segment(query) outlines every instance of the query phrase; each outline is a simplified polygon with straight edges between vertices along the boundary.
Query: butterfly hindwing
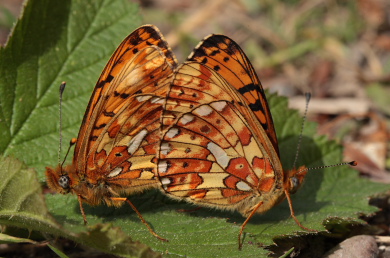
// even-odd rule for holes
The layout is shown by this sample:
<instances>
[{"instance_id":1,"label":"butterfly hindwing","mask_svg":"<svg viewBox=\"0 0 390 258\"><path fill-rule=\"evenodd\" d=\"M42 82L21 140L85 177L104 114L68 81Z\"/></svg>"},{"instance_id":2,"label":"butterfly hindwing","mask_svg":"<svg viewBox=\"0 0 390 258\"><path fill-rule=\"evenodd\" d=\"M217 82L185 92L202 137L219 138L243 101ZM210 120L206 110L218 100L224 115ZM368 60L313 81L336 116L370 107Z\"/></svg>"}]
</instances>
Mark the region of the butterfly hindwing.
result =
<instances>
[{"instance_id":1,"label":"butterfly hindwing","mask_svg":"<svg viewBox=\"0 0 390 258\"><path fill-rule=\"evenodd\" d=\"M237 103L239 95L232 87L220 74L204 65L196 62L187 62L176 71L168 93L162 120L164 130L159 155L158 172L160 180L165 192L172 197L213 207L217 207L234 210L238 210L247 215L251 208L247 201L259 200L253 197L265 198L272 194L277 199L283 176L280 163L272 164L273 160L264 148L272 149L272 143L268 140L263 145L255 133L259 130L253 130L251 125L241 111L242 107ZM266 204L261 210L268 210L275 201Z\"/></svg>"}]
</instances>

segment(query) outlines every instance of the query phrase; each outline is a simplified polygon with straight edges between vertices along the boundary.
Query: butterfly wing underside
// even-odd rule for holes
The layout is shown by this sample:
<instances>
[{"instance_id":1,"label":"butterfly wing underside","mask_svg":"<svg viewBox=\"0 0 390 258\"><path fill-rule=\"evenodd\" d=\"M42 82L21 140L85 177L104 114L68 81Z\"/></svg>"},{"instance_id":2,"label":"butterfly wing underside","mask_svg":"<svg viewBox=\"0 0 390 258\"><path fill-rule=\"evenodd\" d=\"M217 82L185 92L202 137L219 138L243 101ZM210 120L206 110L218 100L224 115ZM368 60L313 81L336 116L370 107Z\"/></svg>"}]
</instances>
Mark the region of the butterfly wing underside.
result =
<instances>
[{"instance_id":1,"label":"butterfly wing underside","mask_svg":"<svg viewBox=\"0 0 390 258\"><path fill-rule=\"evenodd\" d=\"M153 170L155 165L151 162L156 153L156 144L159 140L157 133L160 127L159 115L161 114L169 79L172 74L177 62L163 37L157 28L151 25L147 25L139 28L129 35L120 45L114 53L103 71L96 85L88 106L78 136L73 163L80 178L88 177L89 183L94 184L103 179L113 185L117 185L121 187L133 187L147 185L154 176Z\"/></svg>"},{"instance_id":2,"label":"butterfly wing underside","mask_svg":"<svg viewBox=\"0 0 390 258\"><path fill-rule=\"evenodd\" d=\"M164 191L173 198L182 199L207 206L235 210L247 215L253 207L261 198L268 202L259 211L270 209L282 194L283 174L275 152L271 153L266 150L273 150L272 145L262 127L258 125L257 119L247 105L239 102L243 101L242 96L216 71L198 62L186 62L177 70L170 86L162 119L163 135L159 153L158 174Z\"/></svg>"}]
</instances>

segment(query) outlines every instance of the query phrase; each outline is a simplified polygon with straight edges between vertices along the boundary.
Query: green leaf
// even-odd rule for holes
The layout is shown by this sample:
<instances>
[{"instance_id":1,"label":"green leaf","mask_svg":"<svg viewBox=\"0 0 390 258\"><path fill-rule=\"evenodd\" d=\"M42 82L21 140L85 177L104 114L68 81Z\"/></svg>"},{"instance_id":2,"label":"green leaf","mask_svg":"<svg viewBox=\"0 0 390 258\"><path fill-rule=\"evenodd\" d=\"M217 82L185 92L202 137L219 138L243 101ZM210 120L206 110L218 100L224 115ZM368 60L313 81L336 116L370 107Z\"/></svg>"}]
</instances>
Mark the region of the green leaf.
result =
<instances>
[{"instance_id":1,"label":"green leaf","mask_svg":"<svg viewBox=\"0 0 390 258\"><path fill-rule=\"evenodd\" d=\"M66 255L61 251L55 247L49 244L48 243L48 247L61 258L70 258Z\"/></svg>"},{"instance_id":2,"label":"green leaf","mask_svg":"<svg viewBox=\"0 0 390 258\"><path fill-rule=\"evenodd\" d=\"M0 243L37 243L34 241L29 239L17 237L14 237L6 234L0 233Z\"/></svg>"},{"instance_id":3,"label":"green leaf","mask_svg":"<svg viewBox=\"0 0 390 258\"><path fill-rule=\"evenodd\" d=\"M14 156L22 160L29 166L37 169L40 181L44 180L44 167L56 164L58 140L58 87L62 81L67 81L68 85L64 98L64 139L68 140L76 135L93 86L110 55L122 39L139 25L137 7L125 0L111 1L107 0L71 1L32 0L26 4L22 18L17 23L7 45L0 52L0 151L6 155ZM258 246L272 244L274 237L279 235L290 236L301 230L290 217L290 211L286 201L263 215L256 215L246 227L243 250L237 251L237 236L244 219L237 213L202 208L191 212L178 211L193 209L192 205L172 200L157 191L151 191L129 197L158 234L170 240L167 244L153 237L132 210L126 205L120 208L102 206L96 207L84 206L90 225L84 226L76 196L46 195L46 203L52 218L48 215L41 196L37 179L32 177L33 172L25 169L19 162L3 162L0 172L1 197L0 223L38 231L64 237L105 252L128 257L157 257L163 253L165 257L250 257L263 256L268 252ZM359 213L370 213L376 209L368 205L367 196L385 190L386 186L360 179L355 171L347 167L311 170L304 186L292 199L297 217L305 226L324 231L329 217L336 218L342 223L356 223ZM285 168L291 167L295 156L297 141L302 119L298 113L287 109L287 99L270 95L269 99L279 139L282 161ZM297 163L310 167L335 163L341 160L341 148L333 142L328 142L326 138L313 136L316 130L314 123L308 123L304 134L301 153Z\"/></svg>"},{"instance_id":4,"label":"green leaf","mask_svg":"<svg viewBox=\"0 0 390 258\"><path fill-rule=\"evenodd\" d=\"M57 164L57 159L59 122L58 113L59 86L63 80L67 82L67 88L64 95L63 108L63 138L66 142L73 137L77 137L78 128L94 85L101 71L118 44L132 31L141 24L137 6L124 0L111 1L107 0L80 0L68 1L34 0L27 2L21 19L17 21L12 34L6 46L0 50L0 127L0 153L17 157L21 159L29 166L38 169L40 180L44 179L43 172L45 166Z\"/></svg>"},{"instance_id":5,"label":"green leaf","mask_svg":"<svg viewBox=\"0 0 390 258\"><path fill-rule=\"evenodd\" d=\"M40 230L54 233L58 233L59 227L49 214L43 197L41 188L34 171L28 168L20 162L10 157L0 157L0 224L10 225L28 229L31 230Z\"/></svg>"}]
</instances>

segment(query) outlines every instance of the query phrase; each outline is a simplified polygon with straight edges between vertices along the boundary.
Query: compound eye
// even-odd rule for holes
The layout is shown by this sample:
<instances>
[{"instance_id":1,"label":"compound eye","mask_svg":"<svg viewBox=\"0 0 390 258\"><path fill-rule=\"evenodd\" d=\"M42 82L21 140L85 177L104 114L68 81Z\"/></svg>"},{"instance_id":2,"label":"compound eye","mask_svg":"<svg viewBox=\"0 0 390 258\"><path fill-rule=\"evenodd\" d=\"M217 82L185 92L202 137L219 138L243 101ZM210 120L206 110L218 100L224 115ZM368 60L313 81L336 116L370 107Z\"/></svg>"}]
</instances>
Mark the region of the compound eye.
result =
<instances>
[{"instance_id":1,"label":"compound eye","mask_svg":"<svg viewBox=\"0 0 390 258\"><path fill-rule=\"evenodd\" d=\"M300 183L298 178L294 177L292 177L291 179L290 177L291 187L291 188L289 192L292 194L296 193L300 186Z\"/></svg>"},{"instance_id":2,"label":"compound eye","mask_svg":"<svg viewBox=\"0 0 390 258\"><path fill-rule=\"evenodd\" d=\"M70 179L67 175L63 175L59 178L58 182L60 186L64 189L66 189L66 190L70 188Z\"/></svg>"}]
</instances>

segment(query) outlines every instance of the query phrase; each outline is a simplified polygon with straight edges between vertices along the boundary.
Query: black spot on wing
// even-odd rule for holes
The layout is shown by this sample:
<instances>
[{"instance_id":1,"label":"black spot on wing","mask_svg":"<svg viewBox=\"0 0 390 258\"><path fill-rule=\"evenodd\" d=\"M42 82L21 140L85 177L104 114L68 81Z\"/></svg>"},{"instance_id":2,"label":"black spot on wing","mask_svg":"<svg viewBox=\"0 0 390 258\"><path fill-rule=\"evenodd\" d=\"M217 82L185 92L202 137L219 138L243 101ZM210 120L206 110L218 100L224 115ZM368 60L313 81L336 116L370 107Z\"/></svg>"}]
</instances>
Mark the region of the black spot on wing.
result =
<instances>
[{"instance_id":1,"label":"black spot on wing","mask_svg":"<svg viewBox=\"0 0 390 258\"><path fill-rule=\"evenodd\" d=\"M175 59L173 53L171 51L167 51L164 53L167 58L174 60Z\"/></svg>"},{"instance_id":2,"label":"black spot on wing","mask_svg":"<svg viewBox=\"0 0 390 258\"><path fill-rule=\"evenodd\" d=\"M104 111L103 114L108 117L114 117L115 115L115 113L114 112L110 112Z\"/></svg>"},{"instance_id":3,"label":"black spot on wing","mask_svg":"<svg viewBox=\"0 0 390 258\"><path fill-rule=\"evenodd\" d=\"M100 129L105 127L106 125L104 122L103 124L97 125L93 128L97 129Z\"/></svg>"},{"instance_id":4,"label":"black spot on wing","mask_svg":"<svg viewBox=\"0 0 390 258\"><path fill-rule=\"evenodd\" d=\"M161 38L160 34L152 27L146 27L145 26L144 31L150 35L150 39L151 38L155 40L160 40Z\"/></svg>"},{"instance_id":5,"label":"black spot on wing","mask_svg":"<svg viewBox=\"0 0 390 258\"><path fill-rule=\"evenodd\" d=\"M165 41L160 40L157 44L158 47L162 49L167 48L168 47Z\"/></svg>"},{"instance_id":6,"label":"black spot on wing","mask_svg":"<svg viewBox=\"0 0 390 258\"><path fill-rule=\"evenodd\" d=\"M210 54L210 56L214 56L219 54L220 52L219 48L218 50L213 50Z\"/></svg>"},{"instance_id":7,"label":"black spot on wing","mask_svg":"<svg viewBox=\"0 0 390 258\"><path fill-rule=\"evenodd\" d=\"M98 136L90 136L89 140L90 138L90 141L96 141L98 138Z\"/></svg>"},{"instance_id":8,"label":"black spot on wing","mask_svg":"<svg viewBox=\"0 0 390 258\"><path fill-rule=\"evenodd\" d=\"M201 48L208 48L208 49L213 47L217 47L219 42L220 43L224 41L221 41L220 37L219 37L215 35L211 36L213 37L208 38L204 41L203 41L201 46L203 47ZM214 39L212 40L209 39Z\"/></svg>"},{"instance_id":9,"label":"black spot on wing","mask_svg":"<svg viewBox=\"0 0 390 258\"><path fill-rule=\"evenodd\" d=\"M105 84L106 83L103 79L103 81L100 81L96 86L96 88L102 88Z\"/></svg>"},{"instance_id":10,"label":"black spot on wing","mask_svg":"<svg viewBox=\"0 0 390 258\"><path fill-rule=\"evenodd\" d=\"M119 97L123 99L127 99L130 95L131 94L124 93L120 93L116 91L113 92L115 93L113 93L115 97Z\"/></svg>"},{"instance_id":11,"label":"black spot on wing","mask_svg":"<svg viewBox=\"0 0 390 258\"><path fill-rule=\"evenodd\" d=\"M105 80L107 82L111 82L114 78L110 73Z\"/></svg>"},{"instance_id":12,"label":"black spot on wing","mask_svg":"<svg viewBox=\"0 0 390 258\"><path fill-rule=\"evenodd\" d=\"M189 59L189 61L193 61L197 58L207 56L207 55L203 48L197 48L199 49L195 49L192 54L192 58Z\"/></svg>"},{"instance_id":13,"label":"black spot on wing","mask_svg":"<svg viewBox=\"0 0 390 258\"><path fill-rule=\"evenodd\" d=\"M120 98L125 99L127 99L130 95L131 94L123 93L121 95L120 93Z\"/></svg>"},{"instance_id":14,"label":"black spot on wing","mask_svg":"<svg viewBox=\"0 0 390 258\"><path fill-rule=\"evenodd\" d=\"M261 104L260 100L257 99L255 103L251 103L249 104L249 108L253 111L262 111L264 114L264 110L262 105Z\"/></svg>"},{"instance_id":15,"label":"black spot on wing","mask_svg":"<svg viewBox=\"0 0 390 258\"><path fill-rule=\"evenodd\" d=\"M130 38L130 40L129 40L132 45L134 45L134 46L139 44L142 40L142 39L139 34L133 34Z\"/></svg>"},{"instance_id":16,"label":"black spot on wing","mask_svg":"<svg viewBox=\"0 0 390 258\"><path fill-rule=\"evenodd\" d=\"M262 92L263 92L261 88L257 84L251 83L252 84L248 84L238 89L239 93L243 95L246 93L247 93L254 90L261 93Z\"/></svg>"},{"instance_id":17,"label":"black spot on wing","mask_svg":"<svg viewBox=\"0 0 390 258\"><path fill-rule=\"evenodd\" d=\"M114 78L111 74L109 74L106 79L99 82L96 86L96 88L102 88L106 83L110 83Z\"/></svg>"}]
</instances>

